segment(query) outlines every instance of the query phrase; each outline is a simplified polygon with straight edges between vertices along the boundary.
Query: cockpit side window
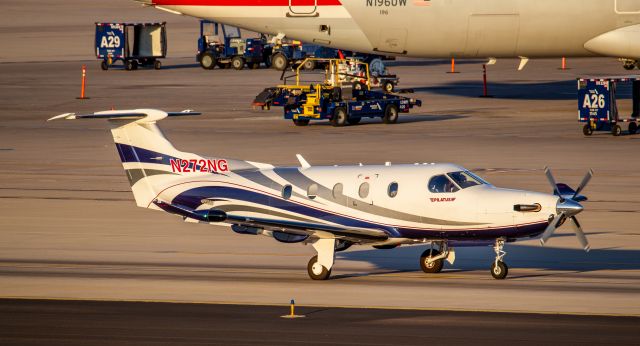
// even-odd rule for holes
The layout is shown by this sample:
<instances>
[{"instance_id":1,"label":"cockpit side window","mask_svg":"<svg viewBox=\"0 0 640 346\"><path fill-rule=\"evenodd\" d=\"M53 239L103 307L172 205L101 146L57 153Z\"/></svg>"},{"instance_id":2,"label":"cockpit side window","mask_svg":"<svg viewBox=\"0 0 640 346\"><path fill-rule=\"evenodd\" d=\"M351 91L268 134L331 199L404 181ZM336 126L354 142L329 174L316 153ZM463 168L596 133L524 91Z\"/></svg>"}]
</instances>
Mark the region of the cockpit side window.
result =
<instances>
[{"instance_id":1,"label":"cockpit side window","mask_svg":"<svg viewBox=\"0 0 640 346\"><path fill-rule=\"evenodd\" d=\"M459 187L463 189L474 186L479 185L488 184L480 178L474 175L467 171L459 171L455 172L447 173L447 176L456 183Z\"/></svg>"},{"instance_id":2,"label":"cockpit side window","mask_svg":"<svg viewBox=\"0 0 640 346\"><path fill-rule=\"evenodd\" d=\"M438 175L431 178L428 184L428 188L430 192L435 193L452 193L457 191L460 189L445 175Z\"/></svg>"}]
</instances>

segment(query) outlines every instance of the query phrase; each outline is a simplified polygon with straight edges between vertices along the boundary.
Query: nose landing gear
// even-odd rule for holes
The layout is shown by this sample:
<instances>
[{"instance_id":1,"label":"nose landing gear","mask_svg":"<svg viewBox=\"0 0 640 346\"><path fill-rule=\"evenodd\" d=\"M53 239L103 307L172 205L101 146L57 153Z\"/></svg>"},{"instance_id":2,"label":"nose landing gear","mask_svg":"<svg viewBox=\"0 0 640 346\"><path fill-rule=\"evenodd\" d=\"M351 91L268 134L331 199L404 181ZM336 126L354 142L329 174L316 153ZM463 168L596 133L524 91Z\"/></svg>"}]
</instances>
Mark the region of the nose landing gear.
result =
<instances>
[{"instance_id":1,"label":"nose landing gear","mask_svg":"<svg viewBox=\"0 0 640 346\"><path fill-rule=\"evenodd\" d=\"M495 243L494 249L496 256L494 263L492 263L491 268L491 275L496 279L500 280L506 278L508 273L508 266L502 260L506 254L506 253L503 249L505 243L504 239L498 238Z\"/></svg>"}]
</instances>

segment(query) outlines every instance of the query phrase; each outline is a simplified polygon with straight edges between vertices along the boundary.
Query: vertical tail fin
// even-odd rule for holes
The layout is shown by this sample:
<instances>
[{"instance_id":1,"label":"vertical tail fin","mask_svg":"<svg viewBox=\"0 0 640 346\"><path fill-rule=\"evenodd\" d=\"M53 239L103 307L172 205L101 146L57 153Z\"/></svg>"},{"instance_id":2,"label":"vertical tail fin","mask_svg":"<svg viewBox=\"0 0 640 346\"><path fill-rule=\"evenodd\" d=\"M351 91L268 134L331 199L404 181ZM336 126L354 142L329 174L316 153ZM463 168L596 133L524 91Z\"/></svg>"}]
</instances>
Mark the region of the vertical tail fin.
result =
<instances>
[{"instance_id":1,"label":"vertical tail fin","mask_svg":"<svg viewBox=\"0 0 640 346\"><path fill-rule=\"evenodd\" d=\"M131 110L98 112L93 114L79 115L72 113L62 114L48 120L67 119L108 119L112 126L112 135L126 174L130 182L137 206L148 208L156 208L152 202L160 190L181 177L185 173L215 173L219 170L227 171L226 160L215 160L205 159L195 154L178 151L166 138L156 124L156 122L170 116L197 115L201 113L187 111L172 113L151 109L137 109ZM220 162L224 162L224 167Z\"/></svg>"}]
</instances>

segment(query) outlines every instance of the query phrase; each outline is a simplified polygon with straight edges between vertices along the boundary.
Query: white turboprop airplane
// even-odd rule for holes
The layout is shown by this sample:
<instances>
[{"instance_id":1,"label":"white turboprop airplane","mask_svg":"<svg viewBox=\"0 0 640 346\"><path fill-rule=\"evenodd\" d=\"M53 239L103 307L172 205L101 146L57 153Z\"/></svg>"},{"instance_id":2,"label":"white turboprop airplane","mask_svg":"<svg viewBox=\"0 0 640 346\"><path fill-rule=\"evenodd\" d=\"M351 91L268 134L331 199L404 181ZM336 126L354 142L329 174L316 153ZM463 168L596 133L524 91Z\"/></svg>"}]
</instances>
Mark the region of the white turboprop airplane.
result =
<instances>
[{"instance_id":1,"label":"white turboprop airplane","mask_svg":"<svg viewBox=\"0 0 640 346\"><path fill-rule=\"evenodd\" d=\"M503 189L495 187L462 167L447 163L428 163L314 167L298 155L301 167L277 167L267 164L198 155L179 151L164 137L156 122L167 117L199 114L189 111L171 113L150 109L106 111L86 115L64 114L48 119L108 119L116 146L139 207L164 211L182 216L187 221L216 224L225 222L237 233L269 236L285 243L311 243L318 253L308 262L308 275L315 280L329 279L336 252L344 250L352 245L369 245L379 249L386 249L406 244L428 244L420 259L420 267L428 274L442 271L444 259L453 264L455 246L487 246L493 244L496 257L491 266L491 275L497 279L506 278L508 269L503 260L505 243L540 237L543 244L566 219L571 221L582 247L588 252L589 245L576 216L584 208L578 203L587 199L580 194L593 175L590 170L576 191L563 184L557 184L548 169L546 173L554 189L554 194Z\"/></svg>"},{"instance_id":2,"label":"white turboprop airplane","mask_svg":"<svg viewBox=\"0 0 640 346\"><path fill-rule=\"evenodd\" d=\"M624 59L626 68L633 68L640 57L640 0L376 0L135 0L141 3L174 13L212 20L255 31L353 51L431 58L486 58L519 57L523 59L522 68L529 58L609 56Z\"/></svg>"}]
</instances>

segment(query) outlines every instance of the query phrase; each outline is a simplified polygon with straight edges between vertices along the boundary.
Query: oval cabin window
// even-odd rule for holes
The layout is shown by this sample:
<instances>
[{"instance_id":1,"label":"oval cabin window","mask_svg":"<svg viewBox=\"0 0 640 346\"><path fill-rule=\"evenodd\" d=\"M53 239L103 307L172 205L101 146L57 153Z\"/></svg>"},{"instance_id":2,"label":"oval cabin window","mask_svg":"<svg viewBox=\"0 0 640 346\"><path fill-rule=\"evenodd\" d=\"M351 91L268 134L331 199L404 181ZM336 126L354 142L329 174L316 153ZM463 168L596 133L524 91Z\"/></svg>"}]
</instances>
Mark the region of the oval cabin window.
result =
<instances>
[{"instance_id":1,"label":"oval cabin window","mask_svg":"<svg viewBox=\"0 0 640 346\"><path fill-rule=\"evenodd\" d=\"M290 199L292 195L292 186L290 185L287 185L283 186L281 193L283 199Z\"/></svg>"},{"instance_id":2,"label":"oval cabin window","mask_svg":"<svg viewBox=\"0 0 640 346\"><path fill-rule=\"evenodd\" d=\"M398 193L398 190L399 186L397 182L392 182L388 187L388 196L392 198L396 197Z\"/></svg>"},{"instance_id":3,"label":"oval cabin window","mask_svg":"<svg viewBox=\"0 0 640 346\"><path fill-rule=\"evenodd\" d=\"M343 193L343 184L339 183L338 183L336 184L335 184L332 191L332 195L334 199L338 199Z\"/></svg>"},{"instance_id":4,"label":"oval cabin window","mask_svg":"<svg viewBox=\"0 0 640 346\"><path fill-rule=\"evenodd\" d=\"M358 193L361 198L365 198L368 196L369 192L369 183L367 182L365 182L361 184L359 188Z\"/></svg>"},{"instance_id":5,"label":"oval cabin window","mask_svg":"<svg viewBox=\"0 0 640 346\"><path fill-rule=\"evenodd\" d=\"M318 186L317 184L313 184L309 186L307 190L307 197L311 199L313 199L317 197L318 190Z\"/></svg>"}]
</instances>

